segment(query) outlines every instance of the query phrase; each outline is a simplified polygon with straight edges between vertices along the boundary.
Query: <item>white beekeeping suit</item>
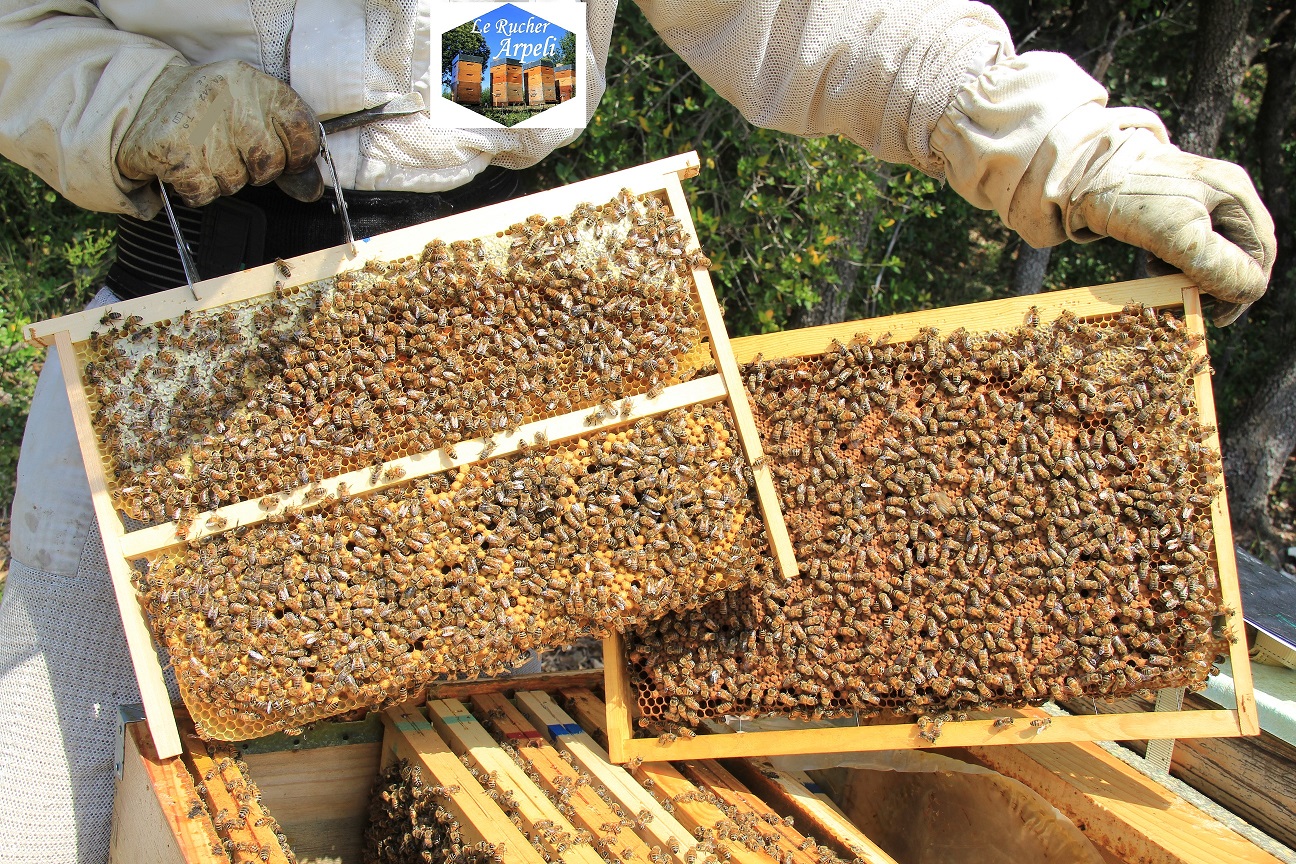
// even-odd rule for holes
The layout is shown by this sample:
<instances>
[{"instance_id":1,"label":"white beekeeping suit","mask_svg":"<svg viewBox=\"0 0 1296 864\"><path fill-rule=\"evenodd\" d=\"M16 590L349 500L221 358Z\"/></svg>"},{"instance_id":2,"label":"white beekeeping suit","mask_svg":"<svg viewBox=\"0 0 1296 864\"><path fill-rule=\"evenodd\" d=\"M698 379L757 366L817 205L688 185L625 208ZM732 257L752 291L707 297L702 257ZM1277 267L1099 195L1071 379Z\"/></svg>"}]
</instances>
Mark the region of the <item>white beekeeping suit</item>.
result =
<instances>
[{"instance_id":1,"label":"white beekeeping suit","mask_svg":"<svg viewBox=\"0 0 1296 864\"><path fill-rule=\"evenodd\" d=\"M1107 235L1142 245L1226 301L1219 314L1227 320L1264 291L1274 254L1273 227L1242 169L1178 153L1155 115L1134 109L1107 109L1104 89L1061 54L1015 53L1001 18L987 6L962 0L785 0L642 0L641 7L668 44L754 123L802 135L842 134L885 160L908 163L943 179L978 206L994 208L1034 246ZM238 178L250 153L234 140L250 127L277 128L266 115L301 97L311 114L326 117L372 106L409 91L439 97L439 69L432 69L432 41L441 29L420 0L205 0L199 4L155 0L0 0L0 152L35 171L62 194L82 207L151 218L161 206L148 178L185 176L210 196L234 190L202 173L223 159ZM116 705L138 700L54 355L41 376L24 444L13 516L12 567L0 615L0 834L0 860L18 862L104 861L108 847ZM444 130L415 114L329 137L344 186L357 190L431 192L459 187L490 165L526 168L578 135L564 130ZM253 96L229 103L222 137L192 143L196 151L176 154L149 137L151 119L193 85L190 68L210 64ZM589 110L602 94L616 0L587 0ZM286 165L280 154L250 176L263 183ZM265 75L292 86L275 92Z\"/></svg>"}]
</instances>

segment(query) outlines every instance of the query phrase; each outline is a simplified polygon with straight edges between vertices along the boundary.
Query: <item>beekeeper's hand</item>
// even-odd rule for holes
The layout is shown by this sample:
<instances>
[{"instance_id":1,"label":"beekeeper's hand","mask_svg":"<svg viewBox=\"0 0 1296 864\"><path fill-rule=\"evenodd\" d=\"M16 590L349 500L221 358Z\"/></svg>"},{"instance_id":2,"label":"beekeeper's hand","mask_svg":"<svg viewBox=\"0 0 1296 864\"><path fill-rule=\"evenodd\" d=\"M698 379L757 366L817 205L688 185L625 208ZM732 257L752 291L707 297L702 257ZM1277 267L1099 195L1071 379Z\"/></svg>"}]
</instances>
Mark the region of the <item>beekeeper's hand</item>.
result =
<instances>
[{"instance_id":1,"label":"beekeeper's hand","mask_svg":"<svg viewBox=\"0 0 1296 864\"><path fill-rule=\"evenodd\" d=\"M1106 108L1106 90L1063 55L1032 52L993 63L959 94L933 134L933 148L945 156L950 184L977 206L992 207L1034 247L1053 246L1068 237L1081 243L1108 236L1147 250L1155 259L1148 268L1159 274L1182 270L1205 292L1219 299L1212 313L1216 324L1229 324L1266 291L1276 252L1275 227L1245 170L1233 164L1184 153L1169 143L1164 127L1154 113L1134 108Z\"/></svg>"},{"instance_id":2,"label":"beekeeper's hand","mask_svg":"<svg viewBox=\"0 0 1296 864\"><path fill-rule=\"evenodd\" d=\"M127 178L143 180L156 176L171 186L189 206L202 206L222 195L232 194L247 184L262 185L283 175L282 186L288 194L305 201L317 200L323 192L323 183L315 160L321 146L320 127L312 110L289 86L241 61L224 61L204 66L167 66L155 81L121 142L116 159L119 171Z\"/></svg>"}]
</instances>

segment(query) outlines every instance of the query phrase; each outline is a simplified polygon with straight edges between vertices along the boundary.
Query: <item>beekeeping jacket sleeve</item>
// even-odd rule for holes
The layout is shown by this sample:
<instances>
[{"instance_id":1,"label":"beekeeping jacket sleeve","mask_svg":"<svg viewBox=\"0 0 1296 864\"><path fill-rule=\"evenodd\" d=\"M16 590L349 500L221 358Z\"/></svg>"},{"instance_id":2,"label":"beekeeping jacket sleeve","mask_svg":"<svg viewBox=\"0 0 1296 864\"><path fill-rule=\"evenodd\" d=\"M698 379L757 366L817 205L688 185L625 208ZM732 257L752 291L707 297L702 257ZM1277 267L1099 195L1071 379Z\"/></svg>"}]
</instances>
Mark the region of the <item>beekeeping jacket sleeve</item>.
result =
<instances>
[{"instance_id":1,"label":"beekeeping jacket sleeve","mask_svg":"<svg viewBox=\"0 0 1296 864\"><path fill-rule=\"evenodd\" d=\"M1070 78L1047 80L1066 58L1032 53L1016 59L1006 27L990 7L961 0L836 0L642 0L639 4L662 36L699 74L756 124L802 135L843 134L885 160L908 163L952 182L963 194L983 194L993 182L1009 195L1047 129L1070 109L1102 92L1091 78L1072 88ZM0 0L0 152L32 168L69 199L86 208L151 216L158 203L148 190L114 170L116 150L150 84L169 63L203 64L238 58L291 84L321 118L368 107L413 89L429 100L440 95L439 72L427 63L437 27L416 5L340 0L267 0L253 4L222 0L191 4L138 0ZM438 129L420 114L330 136L345 188L434 192L463 184L488 164L524 168L576 137L578 130ZM991 100L1013 93L997 118L1006 144L992 155L940 152L933 131L958 100ZM591 115L605 88L607 54L616 0L589 0L585 82ZM987 74L1011 80L1009 88L983 86ZM323 15L329 27L311 27Z\"/></svg>"},{"instance_id":2,"label":"beekeeping jacket sleeve","mask_svg":"<svg viewBox=\"0 0 1296 864\"><path fill-rule=\"evenodd\" d=\"M114 154L149 86L167 64L184 61L178 50L154 39L116 29L92 3L75 0L0 0L0 152L28 167L72 202L91 210L137 213L149 193L141 190L145 182L127 180L114 169Z\"/></svg>"},{"instance_id":3,"label":"beekeeping jacket sleeve","mask_svg":"<svg viewBox=\"0 0 1296 864\"><path fill-rule=\"evenodd\" d=\"M756 124L802 135L841 134L883 159L911 164L943 180L976 206L997 211L1005 223L1036 248L1109 236L1151 251L1156 273L1180 269L1219 301L1213 312L1217 324L1231 323L1265 291L1277 250L1272 222L1246 172L1235 165L1182 153L1170 143L1157 115L1137 108L1107 108L1107 90L1065 55L1046 52L1016 54L1001 19L985 5L948 0L838 3L814 0L698 2L641 0L640 4L665 40L706 80Z\"/></svg>"},{"instance_id":4,"label":"beekeeping jacket sleeve","mask_svg":"<svg viewBox=\"0 0 1296 864\"><path fill-rule=\"evenodd\" d=\"M705 80L755 124L804 136L843 135L886 161L911 164L938 178L945 175L945 161L932 151L932 131L960 91L964 91L990 67L1014 54L1004 21L989 6L958 0L857 0L851 3L828 0L788 0L781 2L746 0L637 0L661 37ZM1048 118L1030 118L1035 126L1044 126ZM1051 93L1052 97L1064 102L1066 93Z\"/></svg>"}]
</instances>

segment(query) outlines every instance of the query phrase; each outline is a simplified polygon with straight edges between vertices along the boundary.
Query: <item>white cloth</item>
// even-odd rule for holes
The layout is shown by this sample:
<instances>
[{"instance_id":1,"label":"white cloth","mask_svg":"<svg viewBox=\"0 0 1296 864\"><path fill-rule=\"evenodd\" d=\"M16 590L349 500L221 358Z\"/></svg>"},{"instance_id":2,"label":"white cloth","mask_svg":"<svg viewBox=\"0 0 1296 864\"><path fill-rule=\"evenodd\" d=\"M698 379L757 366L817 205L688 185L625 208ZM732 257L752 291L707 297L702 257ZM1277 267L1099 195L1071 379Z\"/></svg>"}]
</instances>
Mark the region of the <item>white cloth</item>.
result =
<instances>
[{"instance_id":1,"label":"white cloth","mask_svg":"<svg viewBox=\"0 0 1296 864\"><path fill-rule=\"evenodd\" d=\"M151 217L160 204L146 185L122 177L115 169L116 150L149 85L167 63L241 59L292 84L325 117L415 89L427 99L439 98L439 69L430 69L430 46L438 26L421 0L205 0L201 4L158 0L100 0L98 8L85 0L0 0L0 153L31 168L72 201L89 209ZM930 132L960 90L1013 50L1004 25L993 9L964 0L783 0L640 0L641 8L666 41L756 124L803 135L843 134L888 161L911 163L939 177L945 166L930 150ZM415 114L332 136L329 142L347 186L359 189L439 191L461 185L490 163L510 168L525 168L577 136L574 130L448 130L431 128L424 116ZM589 111L593 112L605 86L605 65L617 0L587 0ZM364 33L363 52L352 38L320 39L317 21L326 16L334 34ZM339 68L355 77L338 81Z\"/></svg>"},{"instance_id":2,"label":"white cloth","mask_svg":"<svg viewBox=\"0 0 1296 864\"><path fill-rule=\"evenodd\" d=\"M6 719L0 740L0 861L15 864L106 860L114 786L113 762L118 706L140 700L94 516L55 350L51 349L36 390L18 469L19 490L12 513L13 559L0 606L0 715ZM116 299L104 289L90 306L102 305Z\"/></svg>"}]
</instances>

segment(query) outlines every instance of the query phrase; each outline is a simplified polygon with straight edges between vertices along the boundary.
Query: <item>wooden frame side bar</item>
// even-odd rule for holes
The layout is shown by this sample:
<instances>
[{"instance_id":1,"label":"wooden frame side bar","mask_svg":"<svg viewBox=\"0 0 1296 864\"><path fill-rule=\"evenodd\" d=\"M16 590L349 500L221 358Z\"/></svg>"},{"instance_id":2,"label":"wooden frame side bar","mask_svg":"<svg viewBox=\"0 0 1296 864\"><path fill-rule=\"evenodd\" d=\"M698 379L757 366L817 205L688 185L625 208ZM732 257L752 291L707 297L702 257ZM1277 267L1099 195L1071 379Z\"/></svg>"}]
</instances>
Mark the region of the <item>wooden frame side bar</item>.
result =
<instances>
[{"instance_id":1,"label":"wooden frame side bar","mask_svg":"<svg viewBox=\"0 0 1296 864\"><path fill-rule=\"evenodd\" d=\"M786 358L818 355L828 350L834 340L847 343L858 334L866 334L876 339L888 333L891 342L907 341L917 336L922 327L933 327L945 334L962 327L972 331L1003 329L1006 321L1023 321L1034 307L1041 322L1049 322L1067 309L1081 318L1117 313L1132 302L1160 308L1178 305L1183 302L1183 289L1194 285L1185 275L1167 276L1008 298L870 319L739 338L732 340L733 352L738 363L749 363L758 356Z\"/></svg>"},{"instance_id":2,"label":"wooden frame side bar","mask_svg":"<svg viewBox=\"0 0 1296 864\"><path fill-rule=\"evenodd\" d=\"M190 807L200 800L193 778L180 757L159 759L144 722L125 724L123 740L125 749L122 778L117 782L109 860L117 864L146 860L160 862L173 860L185 864L230 864L207 810L190 816Z\"/></svg>"},{"instance_id":3,"label":"wooden frame side bar","mask_svg":"<svg viewBox=\"0 0 1296 864\"><path fill-rule=\"evenodd\" d=\"M817 864L819 857L808 850L807 836L792 825L780 818L771 807L716 760L689 760L678 765L683 776L700 788L709 792L726 805L733 807L740 813L748 813L756 815L764 825L770 827L772 832L760 827L761 833L776 844L783 851L779 858L802 864Z\"/></svg>"},{"instance_id":4,"label":"wooden frame side bar","mask_svg":"<svg viewBox=\"0 0 1296 864\"><path fill-rule=\"evenodd\" d=\"M756 792L781 815L793 815L803 831L808 830L847 859L858 858L866 864L896 864L896 862L853 824L839 809L823 800L798 778L773 768L769 763L750 760L734 760L727 765L739 779Z\"/></svg>"},{"instance_id":5,"label":"wooden frame side bar","mask_svg":"<svg viewBox=\"0 0 1296 864\"><path fill-rule=\"evenodd\" d=\"M181 743L155 646L132 582L129 563L115 551L121 546L122 522L113 506L99 459L90 411L70 334L64 330L53 335L80 451L85 465L92 501L106 552L106 559L128 647L153 741L159 757L167 758L181 754Z\"/></svg>"},{"instance_id":6,"label":"wooden frame side bar","mask_svg":"<svg viewBox=\"0 0 1296 864\"><path fill-rule=\"evenodd\" d=\"M234 864L251 864L266 860L274 864L287 864L288 860L276 836L268 827L255 824L264 813L251 795L245 803L230 791L244 782L236 768L231 764L208 755L205 743L187 725L182 734L185 744L184 759L194 777L202 782L207 805L212 815L212 822L217 831L225 830L232 845L230 857Z\"/></svg>"},{"instance_id":7,"label":"wooden frame side bar","mask_svg":"<svg viewBox=\"0 0 1296 864\"><path fill-rule=\"evenodd\" d=\"M1223 606L1234 610L1226 624L1231 644L1229 650L1231 672L1234 682L1241 735L1258 735L1261 730L1255 697L1241 603L1241 595L1224 476L1220 475L1220 490L1212 503L1212 522L1215 534L1213 547ZM1202 338L1195 351L1196 358L1207 358L1205 331L1199 291L1194 287L1185 287L1182 292L1186 329ZM1218 427L1211 381L1211 371L1208 366L1197 374L1194 381L1195 398L1201 423L1206 426ZM1221 452L1219 435L1216 427L1201 443L1217 452Z\"/></svg>"},{"instance_id":8,"label":"wooden frame side bar","mask_svg":"<svg viewBox=\"0 0 1296 864\"><path fill-rule=\"evenodd\" d=\"M753 812L769 824L765 817L775 815L777 811L766 801L772 796L756 796L746 781L749 776L761 776L746 760L735 760L733 764L744 771L741 778L715 759L682 761L677 766L684 777L701 788L705 788L721 800L742 810ZM603 702L590 690L583 688L567 688L560 691L568 710L583 727L595 734L596 738L607 733L606 720L608 713ZM803 852L804 833L780 822L773 826L785 851L792 854L792 861L813 864L818 858ZM862 856L851 850L847 858L861 857L869 864L879 864L879 859L871 852ZM861 835L854 845L867 849L873 844ZM838 842L838 849L845 854L848 848ZM833 835L822 831L821 835L832 841ZM881 864L895 864L888 858L883 858ZM785 809L777 815L787 815L790 811ZM823 802L815 801L819 807L826 807Z\"/></svg>"},{"instance_id":9,"label":"wooden frame side bar","mask_svg":"<svg viewBox=\"0 0 1296 864\"><path fill-rule=\"evenodd\" d=\"M701 798L698 787L670 764L645 764L634 767L630 774L641 783L652 788L652 794L662 803L670 802L673 813L681 825L696 836L713 836L728 855L722 856L738 864L775 864L775 860L771 855L750 849L737 839L729 837L723 827L728 818L720 807Z\"/></svg>"},{"instance_id":10,"label":"wooden frame side bar","mask_svg":"<svg viewBox=\"0 0 1296 864\"><path fill-rule=\"evenodd\" d=\"M504 202L369 238L357 240L357 254L353 256L346 244L288 259L292 275L285 285L290 288L329 278L373 260L391 260L419 253L433 238L448 242L496 234L502 224L520 221L518 200ZM183 286L146 297L123 301L106 308L120 312L122 316L141 315L144 325L178 317L189 311L198 311L274 294L276 283L283 281L274 263L197 283L193 289ZM531 212L552 216L569 214L580 202L603 203L626 187L635 195L662 190L663 175L694 176L699 172L699 158L692 151L617 172L563 186L520 199ZM55 333L68 330L74 343L87 339L105 313L105 306L30 325L23 332L29 342L47 346Z\"/></svg>"},{"instance_id":11,"label":"wooden frame side bar","mask_svg":"<svg viewBox=\"0 0 1296 864\"><path fill-rule=\"evenodd\" d=\"M710 346L719 374L723 378L744 454L752 471L758 501L763 515L768 541L783 577L789 580L797 574L798 566L770 468L765 464L759 435L721 312L707 268L695 267L693 271L694 282L708 332ZM697 234L688 205L677 177L672 175L666 177L666 192L673 215L683 223L687 236L696 238Z\"/></svg>"},{"instance_id":12,"label":"wooden frame side bar","mask_svg":"<svg viewBox=\"0 0 1296 864\"><path fill-rule=\"evenodd\" d=\"M604 786L609 793L627 812L636 814L646 810L652 817L640 830L640 836L673 854L684 855L697 844L696 839L620 766L614 765L608 760L607 753L546 694L541 692L527 691L516 694L516 706L558 750L568 752L579 767Z\"/></svg>"},{"instance_id":13,"label":"wooden frame side bar","mask_svg":"<svg viewBox=\"0 0 1296 864\"><path fill-rule=\"evenodd\" d=\"M241 501L197 515L184 538L178 536L175 522L154 526L124 535L119 546L126 559L136 559L241 527L265 521L285 507L304 511L338 500L340 487L345 486L349 495L367 494L415 479L481 461L489 438L479 438L454 445L455 457L451 458L446 448L395 459L378 466L356 470L324 481L265 497L276 500L276 506L270 511L260 505L264 498ZM629 415L585 425L593 407L523 425L509 441L500 443L488 458L493 459L513 454L523 449L519 442L530 445L538 434L546 436L550 444L584 437L683 407L714 402L725 398L725 385L719 375L712 375L666 388L656 399L640 397L631 401Z\"/></svg>"},{"instance_id":14,"label":"wooden frame side bar","mask_svg":"<svg viewBox=\"0 0 1296 864\"><path fill-rule=\"evenodd\" d=\"M624 763L631 758L625 751L627 743L634 738L632 706L636 703L629 679L624 637L615 630L603 640L604 666L604 691L606 699L605 720L605 731L610 759L615 763Z\"/></svg>"},{"instance_id":15,"label":"wooden frame side bar","mask_svg":"<svg viewBox=\"0 0 1296 864\"><path fill-rule=\"evenodd\" d=\"M438 800L457 818L463 837L470 842L486 842L498 848L502 843L504 860L513 864L543 864L543 860L527 839L489 797L452 751L434 731L431 723L416 709L406 704L388 710L382 715L389 737L385 748L395 757L405 759L425 772L429 783L444 787L449 793Z\"/></svg>"}]
</instances>

